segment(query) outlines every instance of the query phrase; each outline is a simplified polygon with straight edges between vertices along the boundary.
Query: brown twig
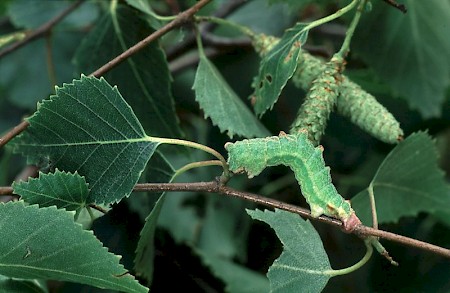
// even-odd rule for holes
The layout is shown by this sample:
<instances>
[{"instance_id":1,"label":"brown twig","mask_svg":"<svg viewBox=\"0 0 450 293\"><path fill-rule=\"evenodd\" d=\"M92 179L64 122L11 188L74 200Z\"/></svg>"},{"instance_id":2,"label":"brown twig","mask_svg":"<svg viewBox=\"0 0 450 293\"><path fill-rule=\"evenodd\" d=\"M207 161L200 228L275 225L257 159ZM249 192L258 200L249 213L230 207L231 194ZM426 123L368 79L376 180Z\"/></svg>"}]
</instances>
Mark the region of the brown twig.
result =
<instances>
[{"instance_id":1,"label":"brown twig","mask_svg":"<svg viewBox=\"0 0 450 293\"><path fill-rule=\"evenodd\" d=\"M407 13L407 9L405 5L397 3L396 1L392 0L382 0L385 2L397 9L404 13Z\"/></svg>"},{"instance_id":2,"label":"brown twig","mask_svg":"<svg viewBox=\"0 0 450 293\"><path fill-rule=\"evenodd\" d=\"M201 192L216 193L228 196L239 198L269 207L281 209L300 215L309 219L322 222L342 229L343 225L341 221L326 216L312 217L311 212L307 209L273 199L265 197L252 193L240 191L223 185L218 180L216 181L185 183L152 183L136 184L133 190L135 192L150 192L173 191L184 191ZM368 227L360 224L352 233L361 236L373 236L381 238L434 253L445 257L450 258L450 250L439 246L389 232ZM12 188L8 187L0 187L0 195L12 195Z\"/></svg>"},{"instance_id":3,"label":"brown twig","mask_svg":"<svg viewBox=\"0 0 450 293\"><path fill-rule=\"evenodd\" d=\"M91 74L97 77L101 76L129 57L138 52L153 41L175 28L189 21L191 17L212 0L201 0L187 10L177 16L174 20L152 34L115 58L104 65ZM21 47L32 40L47 34L52 27L83 2L80 0L73 5L57 17L45 24L28 37L23 40L23 44L18 45L19 42L14 45ZM0 148L3 146L14 137L26 129L29 125L28 121L23 121L6 134L5 136L0 138ZM2 55L0 51L0 58Z\"/></svg>"},{"instance_id":4,"label":"brown twig","mask_svg":"<svg viewBox=\"0 0 450 293\"><path fill-rule=\"evenodd\" d=\"M108 211L105 209L99 206L94 204L90 204L89 207L94 209L104 214L106 214Z\"/></svg>"},{"instance_id":5,"label":"brown twig","mask_svg":"<svg viewBox=\"0 0 450 293\"><path fill-rule=\"evenodd\" d=\"M324 216L320 216L316 218L312 217L311 212L306 209L252 193L239 191L229 187L221 185L215 180L210 182L184 183L166 183L160 184L156 183L138 184L135 186L134 191L194 191L211 192L239 198L263 205L284 210L298 214L309 219L318 221L338 227L342 228L343 224L339 220ZM374 236L395 242L414 247L450 258L450 250L445 248L407 237L361 225L351 232L362 236Z\"/></svg>"},{"instance_id":6,"label":"brown twig","mask_svg":"<svg viewBox=\"0 0 450 293\"><path fill-rule=\"evenodd\" d=\"M33 41L39 38L44 36L57 24L61 21L69 14L73 11L80 5L84 2L79 0L55 17L35 30L23 39L0 51L0 58L1 58L12 52Z\"/></svg>"},{"instance_id":7,"label":"brown twig","mask_svg":"<svg viewBox=\"0 0 450 293\"><path fill-rule=\"evenodd\" d=\"M196 38L194 34L190 34L180 43L175 45L167 50L166 54L169 61L173 60L177 58L184 53L196 45ZM212 15L216 17L223 18L227 16L240 7L247 1L245 0L231 0L226 2ZM206 33L204 32L209 32L215 28L217 24L210 22L200 26L200 30L201 34Z\"/></svg>"},{"instance_id":8,"label":"brown twig","mask_svg":"<svg viewBox=\"0 0 450 293\"><path fill-rule=\"evenodd\" d=\"M12 52L33 41L39 38L47 35L53 27L61 21L69 14L73 11L80 5L84 2L79 0L55 17L37 29L22 40L17 42L6 48L0 51L0 58L1 58ZM4 136L0 138L0 148L4 146L8 142L17 135L26 129L29 125L28 121L23 121L11 130Z\"/></svg>"},{"instance_id":9,"label":"brown twig","mask_svg":"<svg viewBox=\"0 0 450 293\"><path fill-rule=\"evenodd\" d=\"M26 129L29 125L29 123L25 120L19 124L9 131L2 137L0 137L0 148L2 147L13 138L17 135L19 134Z\"/></svg>"},{"instance_id":10,"label":"brown twig","mask_svg":"<svg viewBox=\"0 0 450 293\"><path fill-rule=\"evenodd\" d=\"M5 187L0 187L0 195L7 196L14 195L13 192L13 188L8 186L3 186Z\"/></svg>"},{"instance_id":11,"label":"brown twig","mask_svg":"<svg viewBox=\"0 0 450 293\"><path fill-rule=\"evenodd\" d=\"M208 4L212 0L201 0L195 4L195 5L181 13L172 21L167 24L153 33L124 52L95 71L90 74L97 77L101 76L128 58L144 48L152 42L165 34L170 31L182 25L187 22L189 22L193 15L197 12L204 6Z\"/></svg>"}]
</instances>

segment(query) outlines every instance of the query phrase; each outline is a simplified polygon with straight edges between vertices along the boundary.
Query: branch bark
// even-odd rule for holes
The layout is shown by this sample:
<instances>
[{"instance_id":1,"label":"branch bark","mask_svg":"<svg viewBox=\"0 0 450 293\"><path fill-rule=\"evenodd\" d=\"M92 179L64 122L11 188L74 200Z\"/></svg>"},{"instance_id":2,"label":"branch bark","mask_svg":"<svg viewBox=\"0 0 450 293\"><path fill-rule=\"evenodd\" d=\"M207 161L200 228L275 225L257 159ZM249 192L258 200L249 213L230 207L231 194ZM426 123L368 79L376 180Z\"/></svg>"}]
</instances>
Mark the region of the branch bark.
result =
<instances>
[{"instance_id":1,"label":"branch bark","mask_svg":"<svg viewBox=\"0 0 450 293\"><path fill-rule=\"evenodd\" d=\"M0 137L0 148L4 146L7 143L13 138L19 134L26 129L29 125L28 121L24 120L19 124L9 131L2 137Z\"/></svg>"},{"instance_id":2,"label":"branch bark","mask_svg":"<svg viewBox=\"0 0 450 293\"><path fill-rule=\"evenodd\" d=\"M187 10L181 13L172 21L160 29L156 31L143 40L127 50L95 71L91 75L99 77L106 73L131 56L144 48L152 42L170 31L182 25L190 20L194 14L198 12L201 8L213 0L201 0ZM31 41L43 36L49 32L52 28L66 16L81 4L83 1L79 0L77 2L62 13L39 28L33 33L23 40L0 52L0 58L5 55L26 44ZM26 129L29 125L28 121L23 121L4 136L0 138L0 148L4 146L6 143Z\"/></svg>"},{"instance_id":3,"label":"branch bark","mask_svg":"<svg viewBox=\"0 0 450 293\"><path fill-rule=\"evenodd\" d=\"M266 206L272 208L276 208L291 212L312 220L317 221L343 229L343 225L341 221L326 216L312 217L311 212L307 209L256 194L237 190L221 184L218 179L216 181L184 183L150 183L136 184L133 190L135 192L147 192L178 191L201 192L215 193L223 195L242 199ZM446 257L450 259L450 250L442 247L393 233L377 229L362 225L360 225L351 233L360 236L373 236L382 238L390 241L399 243L408 246L413 247ZM0 187L0 195L13 195L13 191L11 187Z\"/></svg>"},{"instance_id":4,"label":"branch bark","mask_svg":"<svg viewBox=\"0 0 450 293\"><path fill-rule=\"evenodd\" d=\"M193 15L199 11L202 7L208 4L212 0L201 0L195 4L195 5L181 13L173 20L141 41L101 67L91 74L96 77L100 77L131 56L138 52L144 48L152 42L165 34L170 31L190 21Z\"/></svg>"}]
</instances>

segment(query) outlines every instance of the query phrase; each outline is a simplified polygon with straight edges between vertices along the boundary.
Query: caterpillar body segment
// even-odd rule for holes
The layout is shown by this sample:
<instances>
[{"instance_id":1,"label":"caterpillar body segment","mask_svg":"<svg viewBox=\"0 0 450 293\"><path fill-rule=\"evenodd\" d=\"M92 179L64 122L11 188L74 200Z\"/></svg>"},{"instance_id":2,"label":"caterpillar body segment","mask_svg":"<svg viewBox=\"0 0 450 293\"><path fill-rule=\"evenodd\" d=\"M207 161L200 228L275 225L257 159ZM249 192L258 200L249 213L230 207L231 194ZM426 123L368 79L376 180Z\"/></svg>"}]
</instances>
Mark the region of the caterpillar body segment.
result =
<instances>
[{"instance_id":1,"label":"caterpillar body segment","mask_svg":"<svg viewBox=\"0 0 450 293\"><path fill-rule=\"evenodd\" d=\"M325 65L325 69L313 82L304 101L299 110L295 120L291 126L290 133L295 133L304 129L308 132L308 136L314 145L318 145L325 131L330 114L334 110L339 92L339 87L341 79L340 73L342 70L342 66L343 60L339 60L334 58Z\"/></svg>"},{"instance_id":2,"label":"caterpillar body segment","mask_svg":"<svg viewBox=\"0 0 450 293\"><path fill-rule=\"evenodd\" d=\"M281 132L279 136L274 136L265 138L247 139L233 143L228 143L224 146L228 152L228 162L230 170L235 173L246 172L250 178L258 175L267 167L280 165L284 165L291 168L301 188L303 194L311 209L311 213L313 217L317 217L321 215L325 215L337 218L343 221L345 229L351 230L360 222L354 214L354 212L349 203L338 193L331 180L330 169L325 164L322 153L324 148L315 146L309 141L307 133L303 131L290 136Z\"/></svg>"},{"instance_id":3,"label":"caterpillar body segment","mask_svg":"<svg viewBox=\"0 0 450 293\"><path fill-rule=\"evenodd\" d=\"M366 92L358 85L346 77L342 75L342 81L339 87L340 92L337 98L336 105L337 112L368 133L372 136L384 142L393 144L397 143L402 139L404 135L399 123L391 113L382 105L378 102L374 96ZM313 81L317 79L320 74L323 73L327 66L320 58L315 57L302 50L299 60L298 66L292 78L293 84L307 91L313 86ZM273 37L261 34L254 36L253 40L254 48L262 56L268 52L280 39Z\"/></svg>"}]
</instances>

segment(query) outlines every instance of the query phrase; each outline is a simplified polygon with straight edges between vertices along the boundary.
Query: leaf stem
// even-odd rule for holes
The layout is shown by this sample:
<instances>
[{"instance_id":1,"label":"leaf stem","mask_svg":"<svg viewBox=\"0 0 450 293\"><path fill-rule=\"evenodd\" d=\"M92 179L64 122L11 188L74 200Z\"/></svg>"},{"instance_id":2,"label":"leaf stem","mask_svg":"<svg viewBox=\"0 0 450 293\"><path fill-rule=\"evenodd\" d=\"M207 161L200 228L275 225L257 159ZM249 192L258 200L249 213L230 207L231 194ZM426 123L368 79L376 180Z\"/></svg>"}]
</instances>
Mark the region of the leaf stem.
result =
<instances>
[{"instance_id":1,"label":"leaf stem","mask_svg":"<svg viewBox=\"0 0 450 293\"><path fill-rule=\"evenodd\" d=\"M197 45L200 58L207 56L205 54L205 53L202 42L201 37L201 35L199 31L197 26L195 26L195 36Z\"/></svg>"},{"instance_id":2,"label":"leaf stem","mask_svg":"<svg viewBox=\"0 0 450 293\"><path fill-rule=\"evenodd\" d=\"M355 30L358 24L363 11L366 4L366 0L359 0L360 2L359 6L357 8L356 12L348 29L347 29L345 38L340 50L336 55L343 59L344 59L350 50L350 43L353 36Z\"/></svg>"},{"instance_id":3,"label":"leaf stem","mask_svg":"<svg viewBox=\"0 0 450 293\"><path fill-rule=\"evenodd\" d=\"M56 76L55 65L53 59L53 51L52 40L52 36L50 32L49 31L46 35L45 39L46 45L46 56L47 68L50 84L51 82L51 90L54 91L55 87L57 84L57 80Z\"/></svg>"},{"instance_id":4,"label":"leaf stem","mask_svg":"<svg viewBox=\"0 0 450 293\"><path fill-rule=\"evenodd\" d=\"M369 240L365 240L364 242L366 247L366 252L363 258L355 264L351 266L344 269L335 270L327 271L326 273L332 277L351 273L357 270L367 263L367 262L371 257L373 253L373 249L371 244Z\"/></svg>"},{"instance_id":5,"label":"leaf stem","mask_svg":"<svg viewBox=\"0 0 450 293\"><path fill-rule=\"evenodd\" d=\"M367 189L369 194L370 205L372 214L372 227L376 229L378 229L378 225L377 212L375 198L373 189L373 185L374 184L370 183Z\"/></svg>"},{"instance_id":6,"label":"leaf stem","mask_svg":"<svg viewBox=\"0 0 450 293\"><path fill-rule=\"evenodd\" d=\"M301 30L304 31L311 30L311 29L331 21L342 16L354 8L361 0L352 0L352 2L346 6L338 10L334 13L326 17L317 20L310 23L305 27Z\"/></svg>"},{"instance_id":7,"label":"leaf stem","mask_svg":"<svg viewBox=\"0 0 450 293\"><path fill-rule=\"evenodd\" d=\"M400 265L395 261L394 261L382 244L379 242L379 238L378 237L370 236L365 239L371 243L379 253L381 255L387 259L392 265L396 266Z\"/></svg>"},{"instance_id":8,"label":"leaf stem","mask_svg":"<svg viewBox=\"0 0 450 293\"><path fill-rule=\"evenodd\" d=\"M86 208L88 212L91 219L91 223L92 222L95 220L95 216L90 206L86 206Z\"/></svg>"},{"instance_id":9,"label":"leaf stem","mask_svg":"<svg viewBox=\"0 0 450 293\"><path fill-rule=\"evenodd\" d=\"M178 139L166 138L152 137L148 136L147 138L149 142L150 141L166 144L178 145L185 146L201 150L210 154L217 158L220 161L224 171L224 180L228 179L230 176L228 165L225 159L220 153L213 149L209 147L195 142Z\"/></svg>"},{"instance_id":10,"label":"leaf stem","mask_svg":"<svg viewBox=\"0 0 450 293\"><path fill-rule=\"evenodd\" d=\"M171 181L172 181L178 176L189 170L196 168L211 166L223 166L221 161L217 160L206 160L208 161L203 161L195 162L187 164L180 168L176 170L173 176Z\"/></svg>"}]
</instances>

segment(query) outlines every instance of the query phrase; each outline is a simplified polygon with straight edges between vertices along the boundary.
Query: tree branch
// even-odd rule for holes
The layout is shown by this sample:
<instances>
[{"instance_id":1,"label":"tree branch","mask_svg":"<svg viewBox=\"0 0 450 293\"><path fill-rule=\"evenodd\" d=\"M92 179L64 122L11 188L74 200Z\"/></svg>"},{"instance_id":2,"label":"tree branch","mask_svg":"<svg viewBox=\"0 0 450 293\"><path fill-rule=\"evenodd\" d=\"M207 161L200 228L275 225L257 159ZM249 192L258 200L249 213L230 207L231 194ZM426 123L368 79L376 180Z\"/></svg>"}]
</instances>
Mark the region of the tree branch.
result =
<instances>
[{"instance_id":1,"label":"tree branch","mask_svg":"<svg viewBox=\"0 0 450 293\"><path fill-rule=\"evenodd\" d=\"M196 38L194 34L189 34L191 35L186 36L184 40L180 43L175 45L167 50L166 54L169 61L176 59L178 57L194 46L195 46L196 42ZM213 16L222 18L227 16L244 4L248 0L231 0L226 2L220 7L217 10L213 15ZM214 23L210 22L200 26L200 33L202 34L206 32L209 32L218 25Z\"/></svg>"},{"instance_id":2,"label":"tree branch","mask_svg":"<svg viewBox=\"0 0 450 293\"><path fill-rule=\"evenodd\" d=\"M343 229L343 225L341 221L326 216L312 217L311 212L307 209L273 199L265 197L252 193L240 191L223 185L218 181L186 183L150 183L136 184L133 190L135 192L150 192L173 191L182 191L201 192L216 193L249 201L269 207L276 208L291 212L312 220L328 224ZM362 225L360 225L351 233L360 236L373 236L378 237L412 247L414 247L440 255L445 257L450 258L450 250L445 248L441 247L425 242L385 231L376 229ZM13 195L13 191L11 187L0 187L0 195Z\"/></svg>"},{"instance_id":3,"label":"tree branch","mask_svg":"<svg viewBox=\"0 0 450 293\"><path fill-rule=\"evenodd\" d=\"M208 182L184 183L155 183L137 184L133 190L137 192L178 191L197 191L215 193L243 199L249 201L270 207L285 210L300 215L309 219L322 222L336 227L343 228L342 222L336 219L325 216L312 217L311 212L307 209L255 194L241 191L222 185L217 181L212 181ZM389 232L372 228L360 224L352 233L361 236L374 236L409 246L414 247L450 258L450 250L445 248L414 239Z\"/></svg>"},{"instance_id":4,"label":"tree branch","mask_svg":"<svg viewBox=\"0 0 450 293\"><path fill-rule=\"evenodd\" d=\"M98 77L101 76L131 56L141 50L155 40L175 28L189 21L195 13L199 11L204 6L208 4L211 0L201 0L193 6L179 15L172 21L146 38L124 52L95 71L91 75ZM79 0L72 6L57 17L45 24L28 37L21 41L20 47L33 40L46 34L53 26L64 18L68 14L81 4L82 0ZM4 146L6 143L26 129L29 125L28 121L23 121L6 134L5 136L0 138L0 148ZM0 58L2 55L0 51Z\"/></svg>"},{"instance_id":5,"label":"tree branch","mask_svg":"<svg viewBox=\"0 0 450 293\"><path fill-rule=\"evenodd\" d=\"M167 24L153 33L124 52L95 71L90 74L97 77L101 76L131 56L138 52L144 48L152 42L165 34L170 31L182 25L190 20L194 14L200 10L204 6L208 4L212 0L201 0L195 4L195 5L181 13L172 21Z\"/></svg>"},{"instance_id":6,"label":"tree branch","mask_svg":"<svg viewBox=\"0 0 450 293\"><path fill-rule=\"evenodd\" d=\"M1 58L12 52L33 41L39 38L44 36L57 24L61 21L69 14L73 11L80 5L84 2L81 0L79 0L55 17L35 30L22 40L17 42L6 48L0 51L0 58Z\"/></svg>"},{"instance_id":7,"label":"tree branch","mask_svg":"<svg viewBox=\"0 0 450 293\"><path fill-rule=\"evenodd\" d=\"M26 129L29 125L28 121L24 120L19 124L9 131L2 137L0 137L0 148L4 146L7 143L13 138L19 134Z\"/></svg>"}]
</instances>

